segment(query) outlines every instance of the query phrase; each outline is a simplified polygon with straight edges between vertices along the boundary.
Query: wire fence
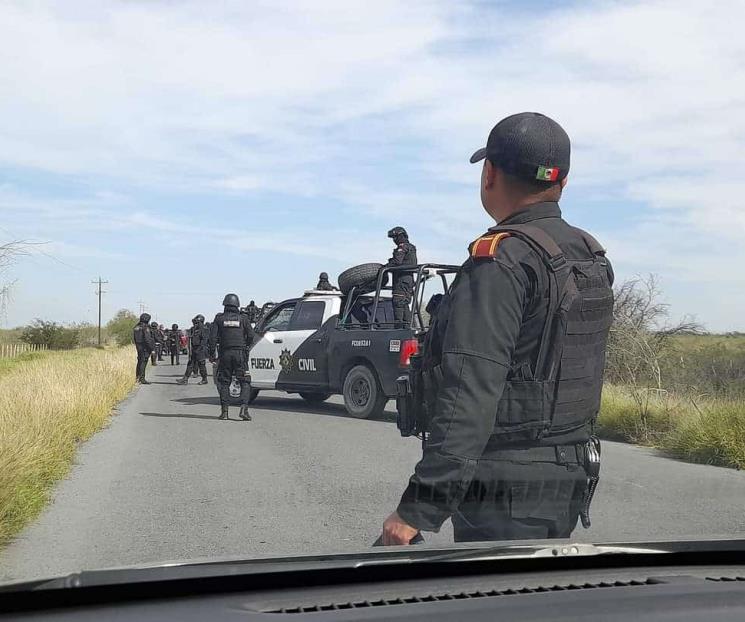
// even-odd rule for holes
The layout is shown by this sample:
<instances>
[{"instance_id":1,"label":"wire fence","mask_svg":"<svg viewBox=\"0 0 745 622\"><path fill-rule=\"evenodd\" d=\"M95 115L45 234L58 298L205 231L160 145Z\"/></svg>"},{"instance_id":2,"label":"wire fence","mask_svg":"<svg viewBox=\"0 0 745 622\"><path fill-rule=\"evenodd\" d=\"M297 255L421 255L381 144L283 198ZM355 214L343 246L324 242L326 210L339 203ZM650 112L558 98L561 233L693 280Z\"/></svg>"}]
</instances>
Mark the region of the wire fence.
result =
<instances>
[{"instance_id":1,"label":"wire fence","mask_svg":"<svg viewBox=\"0 0 745 622\"><path fill-rule=\"evenodd\" d=\"M47 345L19 343L12 343L10 344L0 344L0 358L13 358L25 353L46 350L48 349Z\"/></svg>"}]
</instances>

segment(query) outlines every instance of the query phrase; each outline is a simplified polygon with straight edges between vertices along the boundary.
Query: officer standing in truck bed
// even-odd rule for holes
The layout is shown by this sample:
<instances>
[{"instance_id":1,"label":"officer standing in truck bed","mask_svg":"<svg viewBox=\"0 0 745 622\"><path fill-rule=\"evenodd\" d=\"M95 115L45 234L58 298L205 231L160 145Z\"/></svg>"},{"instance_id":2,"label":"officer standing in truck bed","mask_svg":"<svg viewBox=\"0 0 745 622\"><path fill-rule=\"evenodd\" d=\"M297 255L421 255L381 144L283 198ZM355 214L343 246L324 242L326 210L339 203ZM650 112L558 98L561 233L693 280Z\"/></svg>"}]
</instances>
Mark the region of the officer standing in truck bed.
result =
<instances>
[{"instance_id":1,"label":"officer standing in truck bed","mask_svg":"<svg viewBox=\"0 0 745 622\"><path fill-rule=\"evenodd\" d=\"M473 154L471 162L484 161L481 176L481 200L486 211L498 224L470 244L469 255L450 291L447 314L438 313L436 322L446 322L437 352L429 353L434 361L430 377L435 386L429 439L397 509L384 523L383 544L408 544L421 530L438 531L445 520L451 517L456 541L568 538L581 515L584 525L589 526L589 505L599 472L599 443L592 435L599 407L606 346L613 311L612 270L601 246L589 235L564 221L558 204L569 173L570 145L568 136L556 121L534 112L507 117L492 129L486 147Z\"/></svg>"},{"instance_id":2,"label":"officer standing in truck bed","mask_svg":"<svg viewBox=\"0 0 745 622\"><path fill-rule=\"evenodd\" d=\"M402 328L408 325L411 318L410 309L414 284L414 275L409 272L394 272L392 291L394 318L396 328ZM388 237L394 241L396 245L391 258L387 262L388 267L417 266L416 247L409 242L409 238L405 229L399 226L391 229L388 233Z\"/></svg>"}]
</instances>

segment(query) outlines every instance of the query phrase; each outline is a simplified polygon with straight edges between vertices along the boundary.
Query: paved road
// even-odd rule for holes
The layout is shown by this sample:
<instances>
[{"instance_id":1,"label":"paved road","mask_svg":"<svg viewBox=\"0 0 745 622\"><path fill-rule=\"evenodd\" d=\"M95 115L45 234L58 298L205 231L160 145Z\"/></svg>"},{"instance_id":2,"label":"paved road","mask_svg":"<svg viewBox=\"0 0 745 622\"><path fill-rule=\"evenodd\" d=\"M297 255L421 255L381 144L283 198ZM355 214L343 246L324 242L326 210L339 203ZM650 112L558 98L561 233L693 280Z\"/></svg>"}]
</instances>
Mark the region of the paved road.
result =
<instances>
[{"instance_id":1,"label":"paved road","mask_svg":"<svg viewBox=\"0 0 745 622\"><path fill-rule=\"evenodd\" d=\"M338 401L314 407L297 398L267 391L253 405L254 422L237 421L237 409L232 409L232 421L216 420L219 409L214 386L174 385L184 369L165 365L149 371L154 385L139 388L121 406L111 425L82 447L74 470L57 488L53 502L38 520L0 555L0 580L53 575L83 569L219 556L248 556L356 550L368 546L377 535L382 520L393 509L420 452L417 441L398 436L392 408L379 421L349 419ZM651 450L605 442L602 482L593 509L594 527L588 531L577 529L575 537L584 541L636 540L738 534L745 537L745 474L731 470L684 463L660 457ZM448 524L429 541L447 543L453 538Z\"/></svg>"}]
</instances>

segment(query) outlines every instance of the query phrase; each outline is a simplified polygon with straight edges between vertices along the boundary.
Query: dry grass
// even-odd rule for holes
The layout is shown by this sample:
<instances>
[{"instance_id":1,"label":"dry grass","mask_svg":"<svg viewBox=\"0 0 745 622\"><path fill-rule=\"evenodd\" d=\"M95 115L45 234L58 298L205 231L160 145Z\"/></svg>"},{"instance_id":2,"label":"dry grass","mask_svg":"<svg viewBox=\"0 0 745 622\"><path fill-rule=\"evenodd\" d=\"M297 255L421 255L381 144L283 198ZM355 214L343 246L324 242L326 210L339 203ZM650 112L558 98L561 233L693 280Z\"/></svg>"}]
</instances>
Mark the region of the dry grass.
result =
<instances>
[{"instance_id":1,"label":"dry grass","mask_svg":"<svg viewBox=\"0 0 745 622\"><path fill-rule=\"evenodd\" d=\"M599 421L601 435L606 438L627 441L662 449L675 456L696 462L745 469L745 401L732 399L693 399L680 394L665 392L646 392L605 384Z\"/></svg>"},{"instance_id":2,"label":"dry grass","mask_svg":"<svg viewBox=\"0 0 745 622\"><path fill-rule=\"evenodd\" d=\"M105 425L114 405L126 396L134 384L133 348L100 350L96 349L38 353L6 363L0 369L0 543L4 543L40 512L47 500L52 486L70 470L78 443L90 437Z\"/></svg>"}]
</instances>

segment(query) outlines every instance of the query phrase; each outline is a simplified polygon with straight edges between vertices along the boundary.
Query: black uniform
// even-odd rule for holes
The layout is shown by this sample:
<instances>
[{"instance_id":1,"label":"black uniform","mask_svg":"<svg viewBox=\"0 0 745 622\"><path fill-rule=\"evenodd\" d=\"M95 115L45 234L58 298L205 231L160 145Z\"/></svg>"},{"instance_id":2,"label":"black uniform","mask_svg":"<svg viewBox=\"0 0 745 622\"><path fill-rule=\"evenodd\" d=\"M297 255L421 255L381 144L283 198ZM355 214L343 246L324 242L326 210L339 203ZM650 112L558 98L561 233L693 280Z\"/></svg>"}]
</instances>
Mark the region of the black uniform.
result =
<instances>
[{"instance_id":1,"label":"black uniform","mask_svg":"<svg viewBox=\"0 0 745 622\"><path fill-rule=\"evenodd\" d=\"M316 285L315 289L321 291L337 291L337 288L332 285L329 280L328 274L324 272L319 276L319 280L317 285Z\"/></svg>"},{"instance_id":2,"label":"black uniform","mask_svg":"<svg viewBox=\"0 0 745 622\"><path fill-rule=\"evenodd\" d=\"M159 326L158 329L158 340L156 340L156 347L157 357L158 361L163 361L163 354L166 350L167 346L167 337L166 332L163 328Z\"/></svg>"},{"instance_id":3,"label":"black uniform","mask_svg":"<svg viewBox=\"0 0 745 622\"><path fill-rule=\"evenodd\" d=\"M411 318L410 308L414 284L414 275L410 273L394 273L392 290L394 313L394 319L398 328L408 325ZM413 266L417 265L416 247L407 240L400 240L387 264L389 266Z\"/></svg>"},{"instance_id":4,"label":"black uniform","mask_svg":"<svg viewBox=\"0 0 745 622\"><path fill-rule=\"evenodd\" d=\"M397 511L406 522L419 529L435 531L451 516L456 541L557 538L570 536L585 502L588 489L587 445L599 407L607 335L612 319L612 269L602 250L590 236L564 222L557 202L538 203L509 217L471 245L471 257L465 262L437 315L425 359L430 361L430 377L435 384L430 437ZM563 256L549 258L533 240L508 227L535 226L557 244ZM570 282L566 274L574 274L576 287L565 300L572 304L560 311L556 306L558 284ZM542 345L544 333L553 337Z\"/></svg>"},{"instance_id":5,"label":"black uniform","mask_svg":"<svg viewBox=\"0 0 745 622\"><path fill-rule=\"evenodd\" d=\"M187 380L192 374L196 375L198 371L203 381L207 381L206 359L208 355L208 347L209 335L203 323L196 323L191 330L189 361L184 376Z\"/></svg>"},{"instance_id":6,"label":"black uniform","mask_svg":"<svg viewBox=\"0 0 745 622\"><path fill-rule=\"evenodd\" d=\"M162 352L164 337L157 324L153 323L151 325L151 333L153 337L154 342L154 346L153 350L151 354L151 360L153 365L156 365L156 361L162 360Z\"/></svg>"},{"instance_id":7,"label":"black uniform","mask_svg":"<svg viewBox=\"0 0 745 622\"><path fill-rule=\"evenodd\" d=\"M248 406L250 391L250 378L247 366L247 351L253 342L254 334L253 330L246 314L240 313L238 306L226 306L224 312L216 315L211 327L209 339L209 352L211 357L215 356L216 347L220 347L217 374L217 384L220 397L221 405L227 406L229 399L229 388L234 375L241 385L241 402L243 406Z\"/></svg>"},{"instance_id":8,"label":"black uniform","mask_svg":"<svg viewBox=\"0 0 745 622\"><path fill-rule=\"evenodd\" d=\"M145 321L140 320L133 330L133 340L135 344L137 352L137 358L136 377L139 382L146 382L145 376L145 372L148 360L155 347L155 341L152 334L152 330L148 323L150 317Z\"/></svg>"},{"instance_id":9,"label":"black uniform","mask_svg":"<svg viewBox=\"0 0 745 622\"><path fill-rule=\"evenodd\" d=\"M176 329L172 329L168 332L167 343L172 365L180 365L180 331Z\"/></svg>"},{"instance_id":10,"label":"black uniform","mask_svg":"<svg viewBox=\"0 0 745 622\"><path fill-rule=\"evenodd\" d=\"M260 310L252 300L245 308L245 312L249 320L252 324L257 322L260 315Z\"/></svg>"}]
</instances>

